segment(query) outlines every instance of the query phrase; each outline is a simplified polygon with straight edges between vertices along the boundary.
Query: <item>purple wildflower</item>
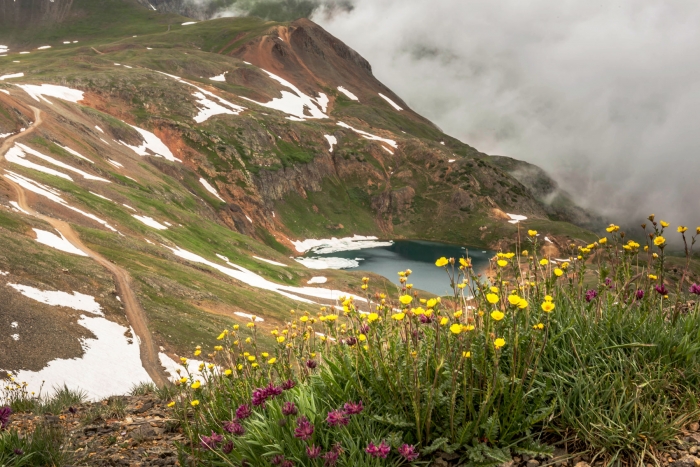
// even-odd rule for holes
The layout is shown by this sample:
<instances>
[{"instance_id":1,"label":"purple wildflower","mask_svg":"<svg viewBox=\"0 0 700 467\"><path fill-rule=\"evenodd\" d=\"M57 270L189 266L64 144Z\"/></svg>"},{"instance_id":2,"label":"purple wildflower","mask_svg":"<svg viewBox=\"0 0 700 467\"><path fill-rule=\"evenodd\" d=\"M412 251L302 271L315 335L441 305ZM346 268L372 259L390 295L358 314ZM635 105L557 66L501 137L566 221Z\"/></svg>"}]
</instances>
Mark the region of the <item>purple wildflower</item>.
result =
<instances>
[{"instance_id":1,"label":"purple wildflower","mask_svg":"<svg viewBox=\"0 0 700 467\"><path fill-rule=\"evenodd\" d=\"M645 294L644 290L640 289L639 289L635 292L635 296L636 300L641 300L643 299Z\"/></svg>"},{"instance_id":2,"label":"purple wildflower","mask_svg":"<svg viewBox=\"0 0 700 467\"><path fill-rule=\"evenodd\" d=\"M216 448L218 444L223 441L223 436L219 435L213 431L212 432L211 436L200 435L201 441L201 447L206 450L212 450Z\"/></svg>"},{"instance_id":3,"label":"purple wildflower","mask_svg":"<svg viewBox=\"0 0 700 467\"><path fill-rule=\"evenodd\" d=\"M398 450L399 454L409 462L416 460L419 456L418 451L417 453L414 445L403 444Z\"/></svg>"},{"instance_id":4,"label":"purple wildflower","mask_svg":"<svg viewBox=\"0 0 700 467\"><path fill-rule=\"evenodd\" d=\"M585 298L587 302L590 302L595 299L598 295L597 291L592 289L590 290L588 290L585 295Z\"/></svg>"},{"instance_id":5,"label":"purple wildflower","mask_svg":"<svg viewBox=\"0 0 700 467\"><path fill-rule=\"evenodd\" d=\"M386 458L392 448L383 441L377 446L371 441L365 451L373 457L378 458Z\"/></svg>"},{"instance_id":6,"label":"purple wildflower","mask_svg":"<svg viewBox=\"0 0 700 467\"><path fill-rule=\"evenodd\" d=\"M258 388L253 391L252 395L251 402L253 406L261 406L264 408L268 396L266 390L263 388Z\"/></svg>"},{"instance_id":7,"label":"purple wildflower","mask_svg":"<svg viewBox=\"0 0 700 467\"><path fill-rule=\"evenodd\" d=\"M71 406L71 408L70 406L68 410L69 412L69 413L73 414L77 413L77 409Z\"/></svg>"},{"instance_id":8,"label":"purple wildflower","mask_svg":"<svg viewBox=\"0 0 700 467\"><path fill-rule=\"evenodd\" d=\"M349 420L346 415L342 410L335 410L328 413L326 421L331 427L344 426L348 424Z\"/></svg>"},{"instance_id":9,"label":"purple wildflower","mask_svg":"<svg viewBox=\"0 0 700 467\"><path fill-rule=\"evenodd\" d=\"M241 424L236 421L232 421L228 422L223 423L223 429L229 433L231 433L237 436L241 436L245 433L245 429Z\"/></svg>"},{"instance_id":10,"label":"purple wildflower","mask_svg":"<svg viewBox=\"0 0 700 467\"><path fill-rule=\"evenodd\" d=\"M314 360L307 360L306 364L307 368L311 369L315 369L317 366L317 362Z\"/></svg>"},{"instance_id":11,"label":"purple wildflower","mask_svg":"<svg viewBox=\"0 0 700 467\"><path fill-rule=\"evenodd\" d=\"M305 416L302 416L297 419L297 426L295 430L294 436L305 441L309 439L313 435L314 431L314 427Z\"/></svg>"},{"instance_id":12,"label":"purple wildflower","mask_svg":"<svg viewBox=\"0 0 700 467\"><path fill-rule=\"evenodd\" d=\"M321 448L320 446L316 446L312 444L311 446L307 446L306 448L306 452L307 456L311 459L315 459L319 457L321 453Z\"/></svg>"},{"instance_id":13,"label":"purple wildflower","mask_svg":"<svg viewBox=\"0 0 700 467\"><path fill-rule=\"evenodd\" d=\"M280 454L278 454L273 457L270 462L274 465L281 465L285 460L285 456Z\"/></svg>"},{"instance_id":14,"label":"purple wildflower","mask_svg":"<svg viewBox=\"0 0 700 467\"><path fill-rule=\"evenodd\" d=\"M280 467L294 467L294 465L293 461L286 459L280 465Z\"/></svg>"},{"instance_id":15,"label":"purple wildflower","mask_svg":"<svg viewBox=\"0 0 700 467\"><path fill-rule=\"evenodd\" d=\"M694 283L690 286L689 291L689 292L693 294L700 295L700 285L696 283Z\"/></svg>"},{"instance_id":16,"label":"purple wildflower","mask_svg":"<svg viewBox=\"0 0 700 467\"><path fill-rule=\"evenodd\" d=\"M9 423L10 415L12 414L12 410L9 406L5 406L0 408L0 429L4 429Z\"/></svg>"},{"instance_id":17,"label":"purple wildflower","mask_svg":"<svg viewBox=\"0 0 700 467\"><path fill-rule=\"evenodd\" d=\"M282 412L284 416L296 415L298 411L297 408L293 402L285 402L282 408Z\"/></svg>"},{"instance_id":18,"label":"purple wildflower","mask_svg":"<svg viewBox=\"0 0 700 467\"><path fill-rule=\"evenodd\" d=\"M223 445L221 449L224 454L229 454L233 451L234 445L232 441L228 441L227 443Z\"/></svg>"},{"instance_id":19,"label":"purple wildflower","mask_svg":"<svg viewBox=\"0 0 700 467\"><path fill-rule=\"evenodd\" d=\"M661 285L656 285L655 288L656 292L663 296L667 295L668 294L668 290L666 288L664 284L659 284Z\"/></svg>"},{"instance_id":20,"label":"purple wildflower","mask_svg":"<svg viewBox=\"0 0 700 467\"><path fill-rule=\"evenodd\" d=\"M337 451L333 450L328 452L323 455L324 462L324 466L329 467L335 466L337 463L339 457L339 453Z\"/></svg>"},{"instance_id":21,"label":"purple wildflower","mask_svg":"<svg viewBox=\"0 0 700 467\"><path fill-rule=\"evenodd\" d=\"M419 317L420 322L423 324L429 324L433 322L432 316L424 315L426 314L421 314Z\"/></svg>"},{"instance_id":22,"label":"purple wildflower","mask_svg":"<svg viewBox=\"0 0 700 467\"><path fill-rule=\"evenodd\" d=\"M282 383L282 389L286 391L287 390L289 390L295 387L296 385L295 381L294 381L290 379Z\"/></svg>"},{"instance_id":23,"label":"purple wildflower","mask_svg":"<svg viewBox=\"0 0 700 467\"><path fill-rule=\"evenodd\" d=\"M353 336L354 337L350 337L345 340L345 344L352 347L356 345L358 341L357 342L357 338Z\"/></svg>"},{"instance_id":24,"label":"purple wildflower","mask_svg":"<svg viewBox=\"0 0 700 467\"><path fill-rule=\"evenodd\" d=\"M238 420L242 420L247 418L251 416L252 415L252 411L249 405L245 404L241 405L240 405L236 411L236 417Z\"/></svg>"},{"instance_id":25,"label":"purple wildflower","mask_svg":"<svg viewBox=\"0 0 700 467\"><path fill-rule=\"evenodd\" d=\"M363 324L360 328L360 332L363 334L368 334L370 330L370 328L368 324Z\"/></svg>"},{"instance_id":26,"label":"purple wildflower","mask_svg":"<svg viewBox=\"0 0 700 467\"><path fill-rule=\"evenodd\" d=\"M23 450L19 448L15 448L13 452L14 452L15 455L20 456L24 455L24 451Z\"/></svg>"},{"instance_id":27,"label":"purple wildflower","mask_svg":"<svg viewBox=\"0 0 700 467\"><path fill-rule=\"evenodd\" d=\"M275 386L271 381L268 386L264 389L268 398L272 399L282 394L283 390L283 388L279 386Z\"/></svg>"},{"instance_id":28,"label":"purple wildflower","mask_svg":"<svg viewBox=\"0 0 700 467\"><path fill-rule=\"evenodd\" d=\"M610 288L614 288L614 285L612 283L612 279L608 277L608 278L605 279L605 285L609 287Z\"/></svg>"},{"instance_id":29,"label":"purple wildflower","mask_svg":"<svg viewBox=\"0 0 700 467\"><path fill-rule=\"evenodd\" d=\"M361 400L357 403L351 402L344 403L344 410L345 414L349 415L353 415L358 414L362 412L364 408L363 406L363 402Z\"/></svg>"}]
</instances>

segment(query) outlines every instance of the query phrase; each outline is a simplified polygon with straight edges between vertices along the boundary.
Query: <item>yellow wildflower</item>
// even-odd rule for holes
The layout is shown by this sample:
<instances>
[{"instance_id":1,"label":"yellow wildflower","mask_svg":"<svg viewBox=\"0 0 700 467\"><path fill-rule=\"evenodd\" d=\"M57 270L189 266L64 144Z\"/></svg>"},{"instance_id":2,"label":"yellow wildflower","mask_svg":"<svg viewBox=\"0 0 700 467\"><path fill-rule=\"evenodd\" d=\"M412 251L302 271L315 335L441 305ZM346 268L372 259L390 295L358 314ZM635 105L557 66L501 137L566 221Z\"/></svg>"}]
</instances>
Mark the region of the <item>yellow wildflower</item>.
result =
<instances>
[{"instance_id":1,"label":"yellow wildflower","mask_svg":"<svg viewBox=\"0 0 700 467\"><path fill-rule=\"evenodd\" d=\"M359 334L358 336L358 340L361 342L367 341L365 340L367 339L365 334Z\"/></svg>"},{"instance_id":2,"label":"yellow wildflower","mask_svg":"<svg viewBox=\"0 0 700 467\"><path fill-rule=\"evenodd\" d=\"M527 257L528 255L528 250L523 250L521 253L522 256Z\"/></svg>"},{"instance_id":3,"label":"yellow wildflower","mask_svg":"<svg viewBox=\"0 0 700 467\"><path fill-rule=\"evenodd\" d=\"M286 338L283 336L278 336L280 337L276 337L278 338L276 339L279 344L280 342L280 344L284 342Z\"/></svg>"},{"instance_id":4,"label":"yellow wildflower","mask_svg":"<svg viewBox=\"0 0 700 467\"><path fill-rule=\"evenodd\" d=\"M195 381L195 382L191 384L191 388L194 389L196 389L200 388L201 384L201 382L199 381Z\"/></svg>"},{"instance_id":5,"label":"yellow wildflower","mask_svg":"<svg viewBox=\"0 0 700 467\"><path fill-rule=\"evenodd\" d=\"M462 331L473 331L475 329L474 325L470 324L468 325L462 325Z\"/></svg>"},{"instance_id":6,"label":"yellow wildflower","mask_svg":"<svg viewBox=\"0 0 700 467\"><path fill-rule=\"evenodd\" d=\"M446 317L442 317L440 321L440 325L444 326L445 325L449 322L449 319Z\"/></svg>"},{"instance_id":7,"label":"yellow wildflower","mask_svg":"<svg viewBox=\"0 0 700 467\"><path fill-rule=\"evenodd\" d=\"M405 313L396 313L392 315L391 318L397 321L403 320L405 316Z\"/></svg>"},{"instance_id":8,"label":"yellow wildflower","mask_svg":"<svg viewBox=\"0 0 700 467\"><path fill-rule=\"evenodd\" d=\"M253 355L251 355L247 357L247 360L251 362L254 362L256 359L257 358Z\"/></svg>"},{"instance_id":9,"label":"yellow wildflower","mask_svg":"<svg viewBox=\"0 0 700 467\"><path fill-rule=\"evenodd\" d=\"M502 338L497 338L496 340L495 338L494 345L496 349L498 349L502 348L506 343L504 339Z\"/></svg>"},{"instance_id":10,"label":"yellow wildflower","mask_svg":"<svg viewBox=\"0 0 700 467\"><path fill-rule=\"evenodd\" d=\"M230 369L226 369L224 372L224 376L227 376L228 377L232 375L232 370Z\"/></svg>"},{"instance_id":11,"label":"yellow wildflower","mask_svg":"<svg viewBox=\"0 0 700 467\"><path fill-rule=\"evenodd\" d=\"M458 318L462 316L463 313L462 310L457 310L459 311L454 312L454 318Z\"/></svg>"},{"instance_id":12,"label":"yellow wildflower","mask_svg":"<svg viewBox=\"0 0 700 467\"><path fill-rule=\"evenodd\" d=\"M196 407L200 404L199 400L192 400L190 403L190 404L192 407Z\"/></svg>"},{"instance_id":13,"label":"yellow wildflower","mask_svg":"<svg viewBox=\"0 0 700 467\"><path fill-rule=\"evenodd\" d=\"M407 305L411 303L413 299L414 298L409 295L402 295L399 299L399 300L402 304Z\"/></svg>"},{"instance_id":14,"label":"yellow wildflower","mask_svg":"<svg viewBox=\"0 0 700 467\"><path fill-rule=\"evenodd\" d=\"M648 277L649 279L653 280L657 280L658 278L657 276L653 274L649 274Z\"/></svg>"},{"instance_id":15,"label":"yellow wildflower","mask_svg":"<svg viewBox=\"0 0 700 467\"><path fill-rule=\"evenodd\" d=\"M654 239L653 244L659 247L664 245L665 243L665 238L662 236L658 236Z\"/></svg>"},{"instance_id":16,"label":"yellow wildflower","mask_svg":"<svg viewBox=\"0 0 700 467\"><path fill-rule=\"evenodd\" d=\"M528 307L528 302L526 299L522 298L523 299L520 299L517 305L519 309L524 309Z\"/></svg>"},{"instance_id":17,"label":"yellow wildflower","mask_svg":"<svg viewBox=\"0 0 700 467\"><path fill-rule=\"evenodd\" d=\"M670 224L667 222L662 220L661 219L660 224L663 228L665 228L669 227Z\"/></svg>"},{"instance_id":18,"label":"yellow wildflower","mask_svg":"<svg viewBox=\"0 0 700 467\"><path fill-rule=\"evenodd\" d=\"M605 237L601 238L600 238L598 242L601 244L603 244L607 243L607 240L609 240Z\"/></svg>"},{"instance_id":19,"label":"yellow wildflower","mask_svg":"<svg viewBox=\"0 0 700 467\"><path fill-rule=\"evenodd\" d=\"M378 314L373 312L374 313L370 313L367 317L368 322L372 323L373 322L379 319L379 315Z\"/></svg>"},{"instance_id":20,"label":"yellow wildflower","mask_svg":"<svg viewBox=\"0 0 700 467\"><path fill-rule=\"evenodd\" d=\"M172 408L173 407L175 406L175 402L173 401L172 401L168 403L168 407Z\"/></svg>"},{"instance_id":21,"label":"yellow wildflower","mask_svg":"<svg viewBox=\"0 0 700 467\"><path fill-rule=\"evenodd\" d=\"M470 358L471 356L471 352L467 351L464 351L462 354L463 358Z\"/></svg>"},{"instance_id":22,"label":"yellow wildflower","mask_svg":"<svg viewBox=\"0 0 700 467\"><path fill-rule=\"evenodd\" d=\"M499 267L503 267L507 266L508 262L505 260L499 260L498 259L497 264Z\"/></svg>"},{"instance_id":23,"label":"yellow wildflower","mask_svg":"<svg viewBox=\"0 0 700 467\"><path fill-rule=\"evenodd\" d=\"M218 345L213 348L217 351L221 351L223 350L223 346Z\"/></svg>"},{"instance_id":24,"label":"yellow wildflower","mask_svg":"<svg viewBox=\"0 0 700 467\"><path fill-rule=\"evenodd\" d=\"M547 313L549 313L553 311L555 307L555 304L551 302L547 301L544 301L541 306L542 310L546 312Z\"/></svg>"},{"instance_id":25,"label":"yellow wildflower","mask_svg":"<svg viewBox=\"0 0 700 467\"><path fill-rule=\"evenodd\" d=\"M436 260L435 264L437 267L441 267L446 266L449 262L446 257L442 257L437 260Z\"/></svg>"},{"instance_id":26,"label":"yellow wildflower","mask_svg":"<svg viewBox=\"0 0 700 467\"><path fill-rule=\"evenodd\" d=\"M460 334L462 331L462 327L460 324L456 323L452 325L449 328L452 333L456 335Z\"/></svg>"},{"instance_id":27,"label":"yellow wildflower","mask_svg":"<svg viewBox=\"0 0 700 467\"><path fill-rule=\"evenodd\" d=\"M277 359L274 357L272 358L271 358L266 362L271 365L275 363L276 363Z\"/></svg>"},{"instance_id":28,"label":"yellow wildflower","mask_svg":"<svg viewBox=\"0 0 700 467\"><path fill-rule=\"evenodd\" d=\"M499 296L493 293L490 293L486 295L487 301L492 304L495 304L499 302Z\"/></svg>"},{"instance_id":29,"label":"yellow wildflower","mask_svg":"<svg viewBox=\"0 0 700 467\"><path fill-rule=\"evenodd\" d=\"M195 356L199 356L201 354L201 350L197 349L199 350L195 350L194 355Z\"/></svg>"},{"instance_id":30,"label":"yellow wildflower","mask_svg":"<svg viewBox=\"0 0 700 467\"><path fill-rule=\"evenodd\" d=\"M255 323L254 322L250 322L245 325L249 328L251 328L255 327Z\"/></svg>"},{"instance_id":31,"label":"yellow wildflower","mask_svg":"<svg viewBox=\"0 0 700 467\"><path fill-rule=\"evenodd\" d=\"M545 266L550 263L549 262L548 260L543 258L544 259L541 259L539 263L541 264L539 265Z\"/></svg>"},{"instance_id":32,"label":"yellow wildflower","mask_svg":"<svg viewBox=\"0 0 700 467\"><path fill-rule=\"evenodd\" d=\"M504 313L498 310L496 310L491 313L491 318L495 320L495 321L499 321L503 319L505 315L504 314Z\"/></svg>"},{"instance_id":33,"label":"yellow wildflower","mask_svg":"<svg viewBox=\"0 0 700 467\"><path fill-rule=\"evenodd\" d=\"M554 273L557 277L561 277L564 273L562 269L556 268L555 270L554 268Z\"/></svg>"},{"instance_id":34,"label":"yellow wildflower","mask_svg":"<svg viewBox=\"0 0 700 467\"><path fill-rule=\"evenodd\" d=\"M508 296L508 300L511 305L516 306L519 304L520 300L521 300L519 296L515 294L512 294Z\"/></svg>"},{"instance_id":35,"label":"yellow wildflower","mask_svg":"<svg viewBox=\"0 0 700 467\"><path fill-rule=\"evenodd\" d=\"M528 234L530 237L534 237L538 234L536 230L528 230Z\"/></svg>"},{"instance_id":36,"label":"yellow wildflower","mask_svg":"<svg viewBox=\"0 0 700 467\"><path fill-rule=\"evenodd\" d=\"M330 315L326 315L325 318L327 321L331 321L332 322L337 320L338 316L339 315L333 314L328 314Z\"/></svg>"}]
</instances>

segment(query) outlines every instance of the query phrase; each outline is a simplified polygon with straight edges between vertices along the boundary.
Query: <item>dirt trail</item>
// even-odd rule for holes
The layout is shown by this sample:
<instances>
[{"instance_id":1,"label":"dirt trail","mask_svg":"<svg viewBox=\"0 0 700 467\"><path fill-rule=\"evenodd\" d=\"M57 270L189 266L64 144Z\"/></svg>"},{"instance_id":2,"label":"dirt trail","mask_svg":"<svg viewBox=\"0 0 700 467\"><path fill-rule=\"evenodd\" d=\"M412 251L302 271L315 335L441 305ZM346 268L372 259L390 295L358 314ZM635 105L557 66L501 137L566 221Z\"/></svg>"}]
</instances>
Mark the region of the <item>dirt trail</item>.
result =
<instances>
[{"instance_id":1,"label":"dirt trail","mask_svg":"<svg viewBox=\"0 0 700 467\"><path fill-rule=\"evenodd\" d=\"M67 222L45 216L34 211L28 204L25 193L22 187L9 180L5 179L16 191L19 206L33 216L43 220L48 223L58 231L72 244L109 271L113 275L117 292L122 301L129 322L140 341L140 351L142 364L156 385L161 386L168 382L159 359L158 351L150 333L144 312L132 288L132 280L128 272L92 250L83 244L78 235ZM4 162L4 155L14 140L27 135L36 129L42 122L40 109L31 107L35 115L35 123L25 131L6 140L0 147L0 162Z\"/></svg>"}]
</instances>

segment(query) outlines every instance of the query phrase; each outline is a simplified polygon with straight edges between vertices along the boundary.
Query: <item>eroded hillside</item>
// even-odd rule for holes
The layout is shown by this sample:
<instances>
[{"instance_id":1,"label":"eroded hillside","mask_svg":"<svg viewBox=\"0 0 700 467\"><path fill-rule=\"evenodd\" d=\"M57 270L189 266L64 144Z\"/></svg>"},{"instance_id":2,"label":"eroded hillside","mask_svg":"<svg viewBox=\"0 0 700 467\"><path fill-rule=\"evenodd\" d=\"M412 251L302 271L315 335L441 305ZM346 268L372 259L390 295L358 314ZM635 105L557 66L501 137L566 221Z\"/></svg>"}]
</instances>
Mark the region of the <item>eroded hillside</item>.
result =
<instances>
[{"instance_id":1,"label":"eroded hillside","mask_svg":"<svg viewBox=\"0 0 700 467\"><path fill-rule=\"evenodd\" d=\"M277 24L252 18L222 19L197 23L151 11L132 2L105 1L105 10L136 18L125 31L112 26L102 37L96 36L85 1L75 0L60 21L43 29L37 40L11 29L0 35L5 51L0 59L0 243L0 297L0 368L37 379L48 363L91 354L81 343L107 340L132 357L117 360L138 366L139 355L152 380L159 360L168 364L212 333L256 316L261 339L270 339L269 331L288 318L289 309L314 309L347 293L360 294L361 274L338 271L312 271L290 258L297 240L358 235L419 238L493 248L510 243L518 229L509 213L527 217L524 226L537 226L558 243L588 234L562 219L550 221L548 207L526 186L474 148L444 134L373 77L370 64L350 48L308 20ZM53 305L53 293L82 293L75 307ZM61 332L49 347L42 346L48 333ZM97 359L95 367L121 364Z\"/></svg>"}]
</instances>

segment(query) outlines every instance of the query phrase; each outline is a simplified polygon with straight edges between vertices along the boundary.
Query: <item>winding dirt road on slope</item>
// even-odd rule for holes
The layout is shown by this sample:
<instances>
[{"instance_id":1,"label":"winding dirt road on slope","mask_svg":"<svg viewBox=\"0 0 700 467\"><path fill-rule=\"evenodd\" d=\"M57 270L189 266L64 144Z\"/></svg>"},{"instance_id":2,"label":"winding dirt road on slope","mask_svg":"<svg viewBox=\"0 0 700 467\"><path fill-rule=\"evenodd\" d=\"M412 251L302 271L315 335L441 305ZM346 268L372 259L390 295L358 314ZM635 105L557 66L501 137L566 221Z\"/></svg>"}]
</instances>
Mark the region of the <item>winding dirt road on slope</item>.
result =
<instances>
[{"instance_id":1,"label":"winding dirt road on slope","mask_svg":"<svg viewBox=\"0 0 700 467\"><path fill-rule=\"evenodd\" d=\"M122 301L129 322L140 341L140 355L143 366L155 384L159 386L166 384L168 380L161 365L155 343L149 330L145 314L132 288L132 280L128 272L100 255L83 244L78 235L67 222L56 219L37 213L28 205L24 189L12 181L5 179L14 189L17 195L19 206L33 216L43 220L48 223L63 235L68 241L110 272L113 276L117 292ZM16 138L25 136L33 131L42 124L41 113L39 109L31 107L35 115L35 123L25 131L6 140L0 147L0 163L4 162L4 155Z\"/></svg>"}]
</instances>

